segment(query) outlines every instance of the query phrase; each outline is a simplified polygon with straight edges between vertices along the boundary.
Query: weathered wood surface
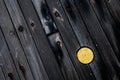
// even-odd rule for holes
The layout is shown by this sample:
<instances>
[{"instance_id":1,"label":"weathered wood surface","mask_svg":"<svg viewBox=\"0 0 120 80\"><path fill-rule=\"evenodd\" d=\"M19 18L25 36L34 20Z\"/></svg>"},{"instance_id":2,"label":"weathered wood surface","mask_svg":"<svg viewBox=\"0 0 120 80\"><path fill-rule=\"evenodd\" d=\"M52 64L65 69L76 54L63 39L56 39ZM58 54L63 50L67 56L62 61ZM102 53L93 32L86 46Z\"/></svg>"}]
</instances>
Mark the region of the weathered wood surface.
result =
<instances>
[{"instance_id":1,"label":"weathered wood surface","mask_svg":"<svg viewBox=\"0 0 120 80\"><path fill-rule=\"evenodd\" d=\"M0 80L120 80L120 49L119 45L120 45L119 39L120 35L120 0L0 0ZM92 63L85 65L79 62L77 56L77 50L83 47L87 47L91 48L94 52L95 57Z\"/></svg>"}]
</instances>

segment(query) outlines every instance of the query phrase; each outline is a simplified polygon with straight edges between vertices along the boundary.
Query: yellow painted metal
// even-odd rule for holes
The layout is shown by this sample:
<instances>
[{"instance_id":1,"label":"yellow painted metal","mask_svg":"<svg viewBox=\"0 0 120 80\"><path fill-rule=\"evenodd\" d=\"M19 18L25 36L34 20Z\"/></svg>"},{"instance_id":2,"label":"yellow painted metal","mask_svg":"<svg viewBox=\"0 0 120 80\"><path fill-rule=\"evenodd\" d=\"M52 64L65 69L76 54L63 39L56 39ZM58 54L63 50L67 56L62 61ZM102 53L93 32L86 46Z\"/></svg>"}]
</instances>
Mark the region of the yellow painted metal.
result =
<instances>
[{"instance_id":1,"label":"yellow painted metal","mask_svg":"<svg viewBox=\"0 0 120 80\"><path fill-rule=\"evenodd\" d=\"M83 64L88 64L92 62L94 58L94 54L92 50L90 48L84 47L80 49L79 49L77 53L78 60Z\"/></svg>"}]
</instances>

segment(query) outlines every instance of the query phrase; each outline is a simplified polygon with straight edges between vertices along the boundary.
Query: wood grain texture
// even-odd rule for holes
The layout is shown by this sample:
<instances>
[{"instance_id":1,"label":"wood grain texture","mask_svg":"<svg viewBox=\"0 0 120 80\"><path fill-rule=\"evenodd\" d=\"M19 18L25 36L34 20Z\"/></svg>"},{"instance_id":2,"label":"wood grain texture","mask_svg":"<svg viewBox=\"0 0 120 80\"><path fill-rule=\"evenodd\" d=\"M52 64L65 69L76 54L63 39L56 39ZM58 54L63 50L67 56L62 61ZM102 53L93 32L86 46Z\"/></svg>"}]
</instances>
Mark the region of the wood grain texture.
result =
<instances>
[{"instance_id":1,"label":"wood grain texture","mask_svg":"<svg viewBox=\"0 0 120 80\"><path fill-rule=\"evenodd\" d=\"M120 27L119 29L120 23L120 0L0 0L0 80L120 80L120 41L119 43L120 37ZM80 63L77 57L77 50L84 47L88 47L93 51L95 58L91 63L85 65L85 64Z\"/></svg>"}]
</instances>

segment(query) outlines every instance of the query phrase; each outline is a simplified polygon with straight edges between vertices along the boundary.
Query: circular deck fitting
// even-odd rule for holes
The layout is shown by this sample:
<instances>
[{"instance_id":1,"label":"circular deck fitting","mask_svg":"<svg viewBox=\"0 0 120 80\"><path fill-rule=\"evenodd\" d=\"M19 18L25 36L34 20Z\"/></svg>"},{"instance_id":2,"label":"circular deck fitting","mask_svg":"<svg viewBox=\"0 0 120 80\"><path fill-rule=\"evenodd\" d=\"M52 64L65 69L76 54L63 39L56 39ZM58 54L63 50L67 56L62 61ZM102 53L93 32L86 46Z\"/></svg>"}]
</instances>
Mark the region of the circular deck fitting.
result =
<instances>
[{"instance_id":1,"label":"circular deck fitting","mask_svg":"<svg viewBox=\"0 0 120 80\"><path fill-rule=\"evenodd\" d=\"M83 64L88 64L92 62L94 58L94 54L92 50L91 49L87 47L82 47L84 48L79 49L77 53L78 60Z\"/></svg>"}]
</instances>

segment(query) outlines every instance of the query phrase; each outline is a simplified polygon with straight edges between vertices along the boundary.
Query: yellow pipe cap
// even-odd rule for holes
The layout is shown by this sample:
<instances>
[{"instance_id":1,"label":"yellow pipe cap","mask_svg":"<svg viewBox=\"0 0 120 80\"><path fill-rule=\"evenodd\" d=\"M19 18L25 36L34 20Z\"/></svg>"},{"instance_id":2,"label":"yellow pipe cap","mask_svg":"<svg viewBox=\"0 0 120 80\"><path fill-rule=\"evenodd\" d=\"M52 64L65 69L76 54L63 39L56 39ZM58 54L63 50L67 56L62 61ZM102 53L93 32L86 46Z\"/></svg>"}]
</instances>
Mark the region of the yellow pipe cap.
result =
<instances>
[{"instance_id":1,"label":"yellow pipe cap","mask_svg":"<svg viewBox=\"0 0 120 80\"><path fill-rule=\"evenodd\" d=\"M80 49L79 49L77 53L78 60L83 64L88 64L92 62L94 58L94 54L92 50L90 48L84 47Z\"/></svg>"}]
</instances>

